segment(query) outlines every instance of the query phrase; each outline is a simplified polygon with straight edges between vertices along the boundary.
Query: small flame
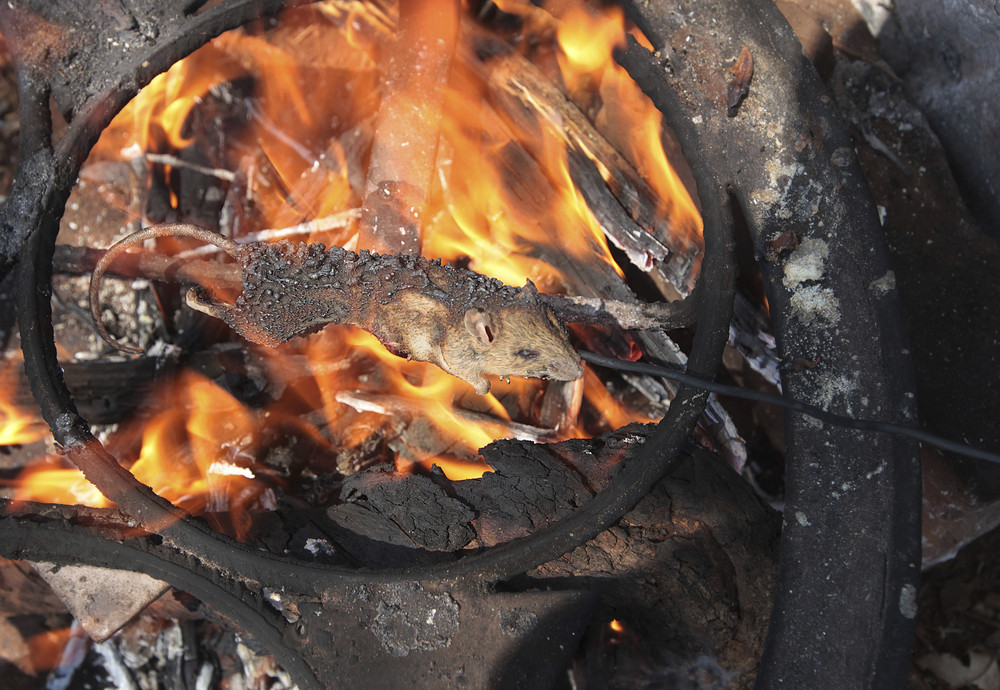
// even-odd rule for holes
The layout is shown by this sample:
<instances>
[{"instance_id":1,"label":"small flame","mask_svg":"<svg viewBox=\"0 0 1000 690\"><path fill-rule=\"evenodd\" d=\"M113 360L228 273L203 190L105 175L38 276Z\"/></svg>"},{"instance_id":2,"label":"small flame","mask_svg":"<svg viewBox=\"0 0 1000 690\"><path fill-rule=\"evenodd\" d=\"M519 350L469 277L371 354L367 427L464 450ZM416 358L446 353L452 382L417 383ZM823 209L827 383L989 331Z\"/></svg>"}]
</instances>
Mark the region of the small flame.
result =
<instances>
[{"instance_id":1,"label":"small flame","mask_svg":"<svg viewBox=\"0 0 1000 690\"><path fill-rule=\"evenodd\" d=\"M191 143L191 138L183 133L188 114L212 87L223 83L239 75L241 68L221 52L210 47L205 52L204 58L214 63L214 69L203 70L198 61L181 60L171 69L155 78L141 91L141 96L132 100L115 119L111 127L101 136L105 141L124 140L131 144L136 143L143 151L155 151L161 149L181 149Z\"/></svg>"},{"instance_id":2,"label":"small flame","mask_svg":"<svg viewBox=\"0 0 1000 690\"><path fill-rule=\"evenodd\" d=\"M612 619L609 625L609 629L614 633L621 633L625 631L625 627L623 623L617 619Z\"/></svg>"},{"instance_id":3,"label":"small flame","mask_svg":"<svg viewBox=\"0 0 1000 690\"><path fill-rule=\"evenodd\" d=\"M19 381L24 364L19 361L9 360L0 363L0 435L0 446L23 445L40 441L48 436L48 427L37 412L30 411L15 402L20 389Z\"/></svg>"},{"instance_id":4,"label":"small flame","mask_svg":"<svg viewBox=\"0 0 1000 690\"><path fill-rule=\"evenodd\" d=\"M163 409L150 419L134 422L142 427L140 448L130 469L134 476L163 497L193 513L229 511L233 522L232 529L237 537L245 535L250 525L249 511L266 488L255 480L251 467L257 440L257 423L249 410L215 383L196 373L185 371L166 387L159 390L157 396L163 403ZM15 501L41 501L109 508L110 502L77 470L61 465L62 461L46 458L27 467L16 483ZM109 441L109 446L127 445L133 431L126 428Z\"/></svg>"},{"instance_id":5,"label":"small flame","mask_svg":"<svg viewBox=\"0 0 1000 690\"><path fill-rule=\"evenodd\" d=\"M26 467L15 483L16 489L12 507L16 507L19 502L30 501L47 502L70 505L82 505L99 508L110 507L111 503L84 476L79 469L65 467L58 458L47 457Z\"/></svg>"},{"instance_id":6,"label":"small flame","mask_svg":"<svg viewBox=\"0 0 1000 690\"><path fill-rule=\"evenodd\" d=\"M38 417L7 400L0 399L0 446L19 445L33 443L47 437L49 431L47 425ZM9 388L4 392L12 392Z\"/></svg>"}]
</instances>

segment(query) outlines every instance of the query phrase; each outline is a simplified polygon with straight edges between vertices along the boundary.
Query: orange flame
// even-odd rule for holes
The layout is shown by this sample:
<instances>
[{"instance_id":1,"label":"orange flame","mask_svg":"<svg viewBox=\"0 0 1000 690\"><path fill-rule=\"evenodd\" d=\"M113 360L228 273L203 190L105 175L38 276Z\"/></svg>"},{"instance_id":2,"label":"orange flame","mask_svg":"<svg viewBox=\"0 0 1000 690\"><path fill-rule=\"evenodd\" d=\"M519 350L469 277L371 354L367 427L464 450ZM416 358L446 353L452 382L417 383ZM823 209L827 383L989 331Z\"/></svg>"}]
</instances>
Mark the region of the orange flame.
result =
<instances>
[{"instance_id":1,"label":"orange flame","mask_svg":"<svg viewBox=\"0 0 1000 690\"><path fill-rule=\"evenodd\" d=\"M156 78L115 120L91 156L97 160L161 153L207 152L208 165L230 173L233 179L226 192L245 203L232 228L234 236L293 226L346 212L360 205L373 119L380 101L377 52L393 31L390 17L376 4L323 3L285 14L279 27L265 32L259 27L227 33ZM270 375L290 382L284 407L252 412L209 381L189 373L160 395L159 412L148 422L131 471L164 496L191 510L244 509L261 499L252 477L261 433L293 418L299 408L320 407L324 421L296 422L297 428L331 449L349 449L377 437L397 454L397 467L438 464L453 480L479 476L487 469L477 451L493 439L511 435L517 424L531 424L548 385L540 381L494 382L493 393L480 398L464 383L433 366L393 357L370 335L347 327L331 327L300 345L291 344L269 360ZM528 122L502 116L490 98L496 60L474 71L455 62L448 82L431 205L423 214L422 255L460 263L516 286L531 278L543 291L564 292L569 281L543 258L545 247L558 247L583 268L598 260L620 272L600 226L571 177L564 132L557 117ZM548 44L561 81L597 123L614 122L604 132L662 197L661 214L691 242L700 242L700 217L663 152L660 115L610 55L629 29L620 10L593 11L573 2L552 3L551 11L522 0L503 0L498 7L526 18L524 30L538 33L520 46ZM646 418L611 395L596 374L588 370L582 383L585 415L556 429L536 431L548 441L590 435ZM240 122L226 125L225 144L211 122L211 101L234 97L246 113ZM302 238L356 248L356 228L338 223ZM54 477L39 470L26 474L24 496L33 495L29 483L50 483ZM184 176L172 166L170 184ZM299 347L307 364L293 363ZM298 378L304 368L313 377L305 383Z\"/></svg>"},{"instance_id":2,"label":"orange flame","mask_svg":"<svg viewBox=\"0 0 1000 690\"><path fill-rule=\"evenodd\" d=\"M41 419L6 400L0 399L0 446L27 444L41 440L48 435L48 427Z\"/></svg>"},{"instance_id":3,"label":"orange flame","mask_svg":"<svg viewBox=\"0 0 1000 690\"><path fill-rule=\"evenodd\" d=\"M48 428L37 412L30 411L15 402L20 387L19 382L20 374L23 364L19 361L0 362L0 424L0 446L31 444L48 436Z\"/></svg>"},{"instance_id":4,"label":"orange flame","mask_svg":"<svg viewBox=\"0 0 1000 690\"><path fill-rule=\"evenodd\" d=\"M70 505L83 505L100 508L110 507L110 502L84 476L80 470L63 466L59 459L47 457L26 467L17 480L13 508L21 501L35 501L56 503Z\"/></svg>"},{"instance_id":5,"label":"orange flame","mask_svg":"<svg viewBox=\"0 0 1000 690\"><path fill-rule=\"evenodd\" d=\"M562 16L557 31L558 42L567 65L562 70L564 77L578 77L604 71L613 64L612 51L624 43L624 11L619 7L607 7L602 15L596 15L583 6L570 6Z\"/></svg>"},{"instance_id":6,"label":"orange flame","mask_svg":"<svg viewBox=\"0 0 1000 690\"><path fill-rule=\"evenodd\" d=\"M373 336L363 331L345 328L328 330L308 343L307 350L320 392L328 428L341 430L340 441L346 446L356 445L378 431L388 432L400 457L396 465L402 470L414 462L429 467L437 463L450 479L463 479L481 476L489 467L478 458L478 449L498 437L458 415L451 403L469 392L468 385L431 364L407 361L388 353ZM499 419L507 418L507 412L491 393L479 403ZM356 368L339 367L335 364L353 353L363 353L369 364ZM440 446L437 453L428 453L426 448L409 441L408 437L428 439L427 445ZM407 433L395 433L392 429L408 423ZM377 365L377 374L368 372L371 365ZM427 424L426 428L417 431L415 424Z\"/></svg>"},{"instance_id":7,"label":"orange flame","mask_svg":"<svg viewBox=\"0 0 1000 690\"><path fill-rule=\"evenodd\" d=\"M163 497L193 513L229 511L233 521L232 530L237 537L245 535L250 525L249 512L266 488L256 482L252 466L257 439L257 423L249 410L216 384L194 372L184 372L156 394L164 406L152 419L142 421L141 447L130 468L133 475ZM110 503L78 470L60 466L51 459L44 459L27 467L17 481L15 501L43 501L108 508ZM109 445L119 445L118 439L129 439L132 430L123 430Z\"/></svg>"},{"instance_id":8,"label":"orange flame","mask_svg":"<svg viewBox=\"0 0 1000 690\"><path fill-rule=\"evenodd\" d=\"M633 163L657 193L658 198L664 205L661 212L685 241L701 244L702 222L693 201L666 156L661 139L662 115L642 93L626 71L613 60L613 50L623 44L627 30L648 47L648 40L635 27L625 27L624 11L618 6L604 7L600 14L581 5L570 5L560 16L558 39L562 54L560 64L563 76L570 91L598 82L606 118L625 118L630 136L614 142ZM618 111L612 116L606 111Z\"/></svg>"}]
</instances>

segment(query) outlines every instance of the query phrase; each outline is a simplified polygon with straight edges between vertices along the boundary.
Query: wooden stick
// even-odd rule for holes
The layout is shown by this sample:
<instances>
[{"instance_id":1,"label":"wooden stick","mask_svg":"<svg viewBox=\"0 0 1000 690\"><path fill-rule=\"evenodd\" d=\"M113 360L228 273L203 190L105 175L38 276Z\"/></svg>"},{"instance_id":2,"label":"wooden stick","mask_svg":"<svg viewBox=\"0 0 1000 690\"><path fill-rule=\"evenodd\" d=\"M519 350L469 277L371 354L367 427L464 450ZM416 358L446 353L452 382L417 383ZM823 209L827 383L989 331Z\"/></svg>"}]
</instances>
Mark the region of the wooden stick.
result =
<instances>
[{"instance_id":1,"label":"wooden stick","mask_svg":"<svg viewBox=\"0 0 1000 690\"><path fill-rule=\"evenodd\" d=\"M688 295L693 285L693 274L702 250L685 239L691 234L687 230L674 228L659 207L664 203L629 161L600 133L583 112L531 63L515 52L498 47L484 52L495 56L485 63L470 55L465 58L473 68L479 67L482 76L487 82L491 102L516 131L533 131L541 123L562 133L566 140L570 173L608 238L623 251L639 269L648 272L658 269L681 295ZM466 23L462 30L475 31L477 43L492 44L496 39ZM521 137L521 143L530 149L533 137Z\"/></svg>"},{"instance_id":2,"label":"wooden stick","mask_svg":"<svg viewBox=\"0 0 1000 690\"><path fill-rule=\"evenodd\" d=\"M184 285L210 285L238 292L242 286L242 278L239 265L231 263L221 263L199 260L185 261L153 251L137 251L124 254L106 271L110 275L127 278L140 278L164 282L174 282ZM53 268L56 273L71 275L85 275L91 273L107 250L57 244L53 260Z\"/></svg>"},{"instance_id":3,"label":"wooden stick","mask_svg":"<svg viewBox=\"0 0 1000 690\"><path fill-rule=\"evenodd\" d=\"M600 325L642 330L670 330L691 325L691 302L687 299L669 303L652 303L548 294L538 295L561 322ZM241 268L236 264L194 260L185 262L153 251L126 253L107 270L108 275L176 283L187 286L196 285L216 287L237 293L242 287ZM55 273L74 275L90 274L106 251L66 245L57 245L53 261Z\"/></svg>"},{"instance_id":4,"label":"wooden stick","mask_svg":"<svg viewBox=\"0 0 1000 690\"><path fill-rule=\"evenodd\" d=\"M459 1L427 2L423 0L401 0L399 4L399 24L396 43L386 47L383 71L385 75L384 91L377 121L367 179L362 217L359 228L359 246L383 253L420 253L421 220L435 166L444 90L454 52L460 9Z\"/></svg>"}]
</instances>

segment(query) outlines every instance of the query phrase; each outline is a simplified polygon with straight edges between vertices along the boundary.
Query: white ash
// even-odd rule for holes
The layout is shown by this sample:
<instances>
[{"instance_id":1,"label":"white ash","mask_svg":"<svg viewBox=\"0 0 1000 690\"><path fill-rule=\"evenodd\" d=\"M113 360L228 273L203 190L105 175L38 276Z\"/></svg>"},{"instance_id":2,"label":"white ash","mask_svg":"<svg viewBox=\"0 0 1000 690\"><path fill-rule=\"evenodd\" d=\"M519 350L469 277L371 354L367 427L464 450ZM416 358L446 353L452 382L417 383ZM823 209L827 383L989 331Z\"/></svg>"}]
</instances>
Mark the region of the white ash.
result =
<instances>
[{"instance_id":1,"label":"white ash","mask_svg":"<svg viewBox=\"0 0 1000 690\"><path fill-rule=\"evenodd\" d=\"M816 401L823 410L831 410L838 397L846 402L843 412L850 415L855 413L850 403L857 385L857 380L853 381L845 376L826 376L820 379L820 388L816 394Z\"/></svg>"},{"instance_id":2,"label":"white ash","mask_svg":"<svg viewBox=\"0 0 1000 690\"><path fill-rule=\"evenodd\" d=\"M804 238L801 243L790 256L784 267L784 276L783 283L786 288L793 289L806 282L823 280L826 260L829 254L829 247L824 240L812 238Z\"/></svg>"},{"instance_id":3,"label":"white ash","mask_svg":"<svg viewBox=\"0 0 1000 690\"><path fill-rule=\"evenodd\" d=\"M814 321L818 320L834 326L839 322L841 315L838 301L833 290L816 285L800 287L792 296L790 301L794 316L804 324L810 324Z\"/></svg>"}]
</instances>

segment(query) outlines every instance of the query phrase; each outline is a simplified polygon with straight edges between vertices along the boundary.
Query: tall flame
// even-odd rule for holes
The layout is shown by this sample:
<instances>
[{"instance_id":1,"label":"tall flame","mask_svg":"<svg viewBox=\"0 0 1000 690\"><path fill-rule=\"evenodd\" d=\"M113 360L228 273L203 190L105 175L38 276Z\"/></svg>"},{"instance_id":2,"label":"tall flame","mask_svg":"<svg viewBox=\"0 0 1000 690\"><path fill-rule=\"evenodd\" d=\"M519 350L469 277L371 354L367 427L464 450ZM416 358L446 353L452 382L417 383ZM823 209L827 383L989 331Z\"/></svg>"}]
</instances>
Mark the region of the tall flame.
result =
<instances>
[{"instance_id":1,"label":"tall flame","mask_svg":"<svg viewBox=\"0 0 1000 690\"><path fill-rule=\"evenodd\" d=\"M359 207L380 93L379 52L392 36L393 11L383 3L326 2L286 13L275 29L256 27L227 33L157 77L114 121L93 152L91 160L121 160L157 153L174 155L168 177L172 193L190 159L221 173L234 237L317 221L306 239L355 248L356 230L351 223L323 222ZM249 525L245 511L265 501L255 478L262 437L287 424L334 453L377 439L396 453L398 467L438 464L454 479L478 476L487 469L476 449L534 423L548 389L544 381L495 382L491 395L475 397L468 385L434 367L392 356L370 335L345 327L329 327L319 334L270 354L269 375L288 384L284 398L265 410L251 410L209 380L188 372L149 402L153 411L130 455L132 473L167 498L194 511L235 510L237 533ZM580 267L600 262L620 272L600 226L572 178L566 138L558 117L529 119L502 114L492 96L502 59L470 67L456 59L448 82L434 182L422 229L422 255L460 263L516 286L531 278L543 291L566 291L570 279L543 258L555 246ZM505 0L495 5L522 18L526 37L517 49L548 56L547 71L596 122L611 140L661 196L660 214L695 243L700 242L700 217L662 151L660 115L611 56L629 29L619 9L601 10L566 0L540 6L521 0ZM590 370L577 385L587 414L532 432L547 441L589 435L647 418L613 396ZM46 467L27 473L19 497L102 503L79 486L57 499L53 482L66 482L73 471ZM297 415L307 409L320 409L323 417Z\"/></svg>"}]
</instances>

